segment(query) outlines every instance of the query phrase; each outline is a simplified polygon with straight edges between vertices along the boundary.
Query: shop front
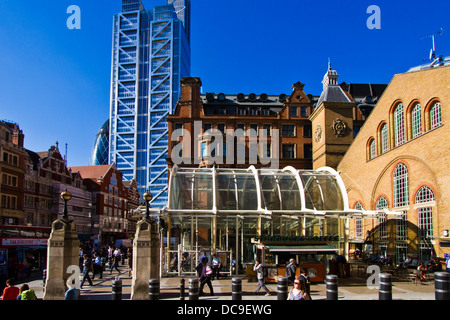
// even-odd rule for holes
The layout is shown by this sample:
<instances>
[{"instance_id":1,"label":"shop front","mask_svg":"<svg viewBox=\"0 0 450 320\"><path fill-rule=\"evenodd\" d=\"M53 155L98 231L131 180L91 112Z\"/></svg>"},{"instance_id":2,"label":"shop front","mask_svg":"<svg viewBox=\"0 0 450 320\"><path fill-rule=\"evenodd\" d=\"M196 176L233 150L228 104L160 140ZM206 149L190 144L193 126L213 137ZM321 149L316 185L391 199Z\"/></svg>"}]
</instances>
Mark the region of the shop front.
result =
<instances>
[{"instance_id":1,"label":"shop front","mask_svg":"<svg viewBox=\"0 0 450 320\"><path fill-rule=\"evenodd\" d=\"M279 236L268 236L266 237L255 237L255 247L257 259L263 263L268 269L268 275L266 282L277 282L279 277L284 277L287 264L289 263L290 259L294 259L296 267L296 276L299 276L302 268L306 269L311 282L324 282L326 274L330 273L330 261L335 258L339 251L338 247L340 238L339 236L294 236L287 237Z\"/></svg>"}]
</instances>

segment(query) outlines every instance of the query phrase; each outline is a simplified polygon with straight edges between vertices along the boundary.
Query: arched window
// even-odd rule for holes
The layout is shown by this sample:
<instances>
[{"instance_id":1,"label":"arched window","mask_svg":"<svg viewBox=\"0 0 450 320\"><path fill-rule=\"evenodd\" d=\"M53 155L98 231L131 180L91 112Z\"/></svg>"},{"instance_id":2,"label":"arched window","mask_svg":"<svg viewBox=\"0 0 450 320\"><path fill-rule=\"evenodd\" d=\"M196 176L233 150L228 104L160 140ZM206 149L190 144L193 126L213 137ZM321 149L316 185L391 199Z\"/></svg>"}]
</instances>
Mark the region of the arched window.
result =
<instances>
[{"instance_id":1,"label":"arched window","mask_svg":"<svg viewBox=\"0 0 450 320\"><path fill-rule=\"evenodd\" d=\"M433 224L432 205L426 206L421 206L418 210L418 217L419 221L418 222L420 237L421 240L425 240L433 236ZM416 194L415 199L416 204L422 204L431 203L435 201L435 197L434 193L430 187L426 186L422 186Z\"/></svg>"},{"instance_id":2,"label":"arched window","mask_svg":"<svg viewBox=\"0 0 450 320\"><path fill-rule=\"evenodd\" d=\"M405 128L404 121L403 104L399 103L395 109L394 112L394 121L395 141L395 145L396 147L401 145L404 144L405 140Z\"/></svg>"},{"instance_id":3,"label":"arched window","mask_svg":"<svg viewBox=\"0 0 450 320\"><path fill-rule=\"evenodd\" d=\"M394 203L394 207L400 207L409 205L408 198L408 170L405 164L399 163L395 169L393 175L393 185Z\"/></svg>"},{"instance_id":4,"label":"arched window","mask_svg":"<svg viewBox=\"0 0 450 320\"><path fill-rule=\"evenodd\" d=\"M431 107L430 112L430 129L433 129L438 127L442 125L441 105L441 103L439 102L435 102L433 106Z\"/></svg>"},{"instance_id":5,"label":"arched window","mask_svg":"<svg viewBox=\"0 0 450 320\"><path fill-rule=\"evenodd\" d=\"M412 124L412 138L416 138L422 134L422 121L421 110L421 106L418 102L414 107L411 112Z\"/></svg>"},{"instance_id":6,"label":"arched window","mask_svg":"<svg viewBox=\"0 0 450 320\"><path fill-rule=\"evenodd\" d=\"M384 153L388 151L389 150L388 141L388 125L386 124L384 124L381 129L381 153Z\"/></svg>"},{"instance_id":7,"label":"arched window","mask_svg":"<svg viewBox=\"0 0 450 320\"><path fill-rule=\"evenodd\" d=\"M386 225L387 221L387 217L386 213L378 213L378 216L379 240L386 240L387 238L387 229ZM386 198L382 196L377 200L376 205L376 209L378 210L387 209L388 207L388 202Z\"/></svg>"}]
</instances>

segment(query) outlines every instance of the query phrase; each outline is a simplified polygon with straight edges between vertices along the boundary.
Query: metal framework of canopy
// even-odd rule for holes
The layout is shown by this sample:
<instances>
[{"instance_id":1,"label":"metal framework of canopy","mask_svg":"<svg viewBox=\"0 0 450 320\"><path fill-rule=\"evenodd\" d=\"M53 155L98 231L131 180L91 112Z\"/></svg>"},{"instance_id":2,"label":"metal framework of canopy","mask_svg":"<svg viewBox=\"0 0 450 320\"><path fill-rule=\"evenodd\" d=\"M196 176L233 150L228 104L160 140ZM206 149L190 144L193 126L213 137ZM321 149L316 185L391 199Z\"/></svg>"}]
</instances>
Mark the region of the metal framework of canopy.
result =
<instances>
[{"instance_id":1,"label":"metal framework of canopy","mask_svg":"<svg viewBox=\"0 0 450 320\"><path fill-rule=\"evenodd\" d=\"M151 208L152 214L173 216L190 214L200 216L268 216L279 215L288 216L324 218L328 217L349 218L356 216L366 218L377 218L379 213L392 214L397 214L386 210L380 211L371 211L350 209L345 186L338 172L329 167L323 167L316 170L298 170L292 167L287 167L283 169L274 169L266 168L256 169L253 165L247 169L215 168L180 168L175 166L170 173L168 192L168 206L162 209ZM145 208L138 208L138 212L145 211Z\"/></svg>"}]
</instances>

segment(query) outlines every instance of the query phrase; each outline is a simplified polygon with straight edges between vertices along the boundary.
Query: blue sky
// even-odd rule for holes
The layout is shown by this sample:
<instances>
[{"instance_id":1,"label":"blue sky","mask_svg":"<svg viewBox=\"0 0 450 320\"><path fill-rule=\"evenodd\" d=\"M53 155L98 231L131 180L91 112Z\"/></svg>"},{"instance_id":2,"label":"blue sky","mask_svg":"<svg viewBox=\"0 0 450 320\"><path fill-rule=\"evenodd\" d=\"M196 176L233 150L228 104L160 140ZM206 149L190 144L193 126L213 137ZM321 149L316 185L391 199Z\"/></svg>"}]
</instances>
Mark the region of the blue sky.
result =
<instances>
[{"instance_id":1,"label":"blue sky","mask_svg":"<svg viewBox=\"0 0 450 320\"><path fill-rule=\"evenodd\" d=\"M328 58L340 75L339 81L350 83L389 83L394 74L405 72L411 67L422 64L431 49L431 39L421 39L444 28L444 33L436 38L437 53L450 56L450 27L449 23L450 1L443 1L439 4L424 1L344 0L339 1L281 0L192 0L191 61L191 75L202 79L203 92L289 94L293 83L300 81L306 84L305 92L317 95L321 94L321 81L327 68ZM121 0L52 0L0 0L0 59L2 66L0 73L0 118L17 122L25 135L25 147L36 152L48 150L58 140L62 154L67 142L69 166L88 165L92 146L97 132L109 115L110 78L112 30L112 16L120 10ZM69 30L66 25L68 7L74 4L81 8L81 30ZM370 30L365 24L371 15L366 12L369 5L377 5L381 11L381 29ZM156 5L165 4L165 0L142 0L147 10Z\"/></svg>"}]
</instances>

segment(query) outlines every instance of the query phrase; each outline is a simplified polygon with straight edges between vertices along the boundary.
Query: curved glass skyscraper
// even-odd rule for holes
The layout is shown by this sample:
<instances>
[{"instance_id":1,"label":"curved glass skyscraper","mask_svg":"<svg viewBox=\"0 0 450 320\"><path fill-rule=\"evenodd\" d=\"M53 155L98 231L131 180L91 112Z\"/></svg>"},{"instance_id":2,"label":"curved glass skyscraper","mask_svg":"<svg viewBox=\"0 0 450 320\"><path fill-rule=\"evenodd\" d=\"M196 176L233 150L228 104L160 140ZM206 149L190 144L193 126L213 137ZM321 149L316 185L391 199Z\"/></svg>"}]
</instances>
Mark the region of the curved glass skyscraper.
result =
<instances>
[{"instance_id":1,"label":"curved glass skyscraper","mask_svg":"<svg viewBox=\"0 0 450 320\"><path fill-rule=\"evenodd\" d=\"M152 206L162 207L167 204L168 171L166 160L168 153L168 130L166 117L173 112L181 92L180 80L190 75L190 46L189 42L190 24L190 0L168 0L166 5L156 7L152 10L146 10L140 0L122 0L122 12L114 16L112 58L110 120L109 163L116 163L117 168L122 171L124 180L136 179L141 195L147 190L153 195Z\"/></svg>"},{"instance_id":2,"label":"curved glass skyscraper","mask_svg":"<svg viewBox=\"0 0 450 320\"><path fill-rule=\"evenodd\" d=\"M90 165L103 165L108 164L109 144L109 119L103 125L96 135L96 139L91 154Z\"/></svg>"}]
</instances>

